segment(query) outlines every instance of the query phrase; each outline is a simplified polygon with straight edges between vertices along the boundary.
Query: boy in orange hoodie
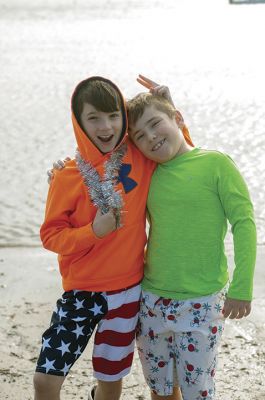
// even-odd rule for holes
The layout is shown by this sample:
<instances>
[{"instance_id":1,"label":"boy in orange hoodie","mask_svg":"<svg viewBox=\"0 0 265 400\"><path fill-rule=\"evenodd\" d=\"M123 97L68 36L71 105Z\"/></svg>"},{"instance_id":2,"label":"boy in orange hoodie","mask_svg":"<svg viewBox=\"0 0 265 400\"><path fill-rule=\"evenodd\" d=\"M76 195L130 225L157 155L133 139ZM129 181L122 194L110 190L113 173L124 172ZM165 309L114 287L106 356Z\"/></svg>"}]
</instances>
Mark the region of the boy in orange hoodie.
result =
<instances>
[{"instance_id":1,"label":"boy in orange hoodie","mask_svg":"<svg viewBox=\"0 0 265 400\"><path fill-rule=\"evenodd\" d=\"M68 162L62 172L56 173L49 189L46 207L45 219L40 231L41 239L45 248L57 253L64 292L52 316L50 327L43 333L41 350L34 377L35 400L59 400L62 384L71 367L83 352L94 330L97 325L93 353L93 363L94 375L98 380L97 389L89 395L96 400L119 399L121 391L121 379L130 372L133 357L135 332L139 309L140 287L139 283L143 276L143 266L144 248L146 242L145 223L145 208L150 180L155 164L144 157L130 142L127 135L127 120L124 101L118 88L109 80L99 77L92 77L81 82L77 87L72 98L72 119L78 150L75 159ZM122 209L129 211L122 215Z\"/></svg>"}]
</instances>

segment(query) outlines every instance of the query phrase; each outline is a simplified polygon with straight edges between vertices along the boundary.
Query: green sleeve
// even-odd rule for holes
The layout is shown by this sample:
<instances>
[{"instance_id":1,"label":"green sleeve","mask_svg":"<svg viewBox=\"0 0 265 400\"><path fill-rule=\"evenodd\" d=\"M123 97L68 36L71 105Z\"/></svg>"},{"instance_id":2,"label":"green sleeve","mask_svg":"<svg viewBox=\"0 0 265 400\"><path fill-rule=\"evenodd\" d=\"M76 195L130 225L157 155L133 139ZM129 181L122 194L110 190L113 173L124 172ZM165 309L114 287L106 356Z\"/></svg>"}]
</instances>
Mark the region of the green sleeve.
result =
<instances>
[{"instance_id":1,"label":"green sleeve","mask_svg":"<svg viewBox=\"0 0 265 400\"><path fill-rule=\"evenodd\" d=\"M256 257L256 231L253 207L247 186L244 180L232 159L227 156L221 155L217 176L218 192L227 218L231 225L234 245L234 257L235 267L230 287L229 286L228 297L241 300L251 300L253 289L253 279Z\"/></svg>"}]
</instances>

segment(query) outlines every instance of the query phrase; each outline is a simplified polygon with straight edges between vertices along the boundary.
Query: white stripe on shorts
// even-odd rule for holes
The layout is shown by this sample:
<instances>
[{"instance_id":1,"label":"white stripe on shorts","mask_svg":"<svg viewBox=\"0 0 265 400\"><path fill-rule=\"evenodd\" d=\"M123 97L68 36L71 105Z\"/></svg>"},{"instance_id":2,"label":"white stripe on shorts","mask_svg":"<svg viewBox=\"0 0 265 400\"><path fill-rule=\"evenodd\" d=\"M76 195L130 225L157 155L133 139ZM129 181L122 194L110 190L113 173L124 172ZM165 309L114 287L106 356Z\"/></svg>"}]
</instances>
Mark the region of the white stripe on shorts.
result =
<instances>
[{"instance_id":1,"label":"white stripe on shorts","mask_svg":"<svg viewBox=\"0 0 265 400\"><path fill-rule=\"evenodd\" d=\"M135 327L135 317L129 319L117 318L116 318L109 320L102 319L98 325L98 330L96 331L100 333L107 330L123 333L126 333L131 331L136 328Z\"/></svg>"},{"instance_id":2,"label":"white stripe on shorts","mask_svg":"<svg viewBox=\"0 0 265 400\"><path fill-rule=\"evenodd\" d=\"M134 344L135 346L134 340L130 345L126 346L120 347L118 351L117 352L117 347L116 347L106 344L95 345L94 348L93 357L102 357L102 354L107 354L108 358L108 360L113 361L118 361L123 358L124 358L133 351L134 351Z\"/></svg>"},{"instance_id":3,"label":"white stripe on shorts","mask_svg":"<svg viewBox=\"0 0 265 400\"><path fill-rule=\"evenodd\" d=\"M114 294L108 293L107 296L108 305L108 309L111 310L118 308L123 304L126 304L134 302L139 300L140 292L140 284L129 289L119 293ZM124 298L124 300L121 304L121 294Z\"/></svg>"},{"instance_id":4,"label":"white stripe on shorts","mask_svg":"<svg viewBox=\"0 0 265 400\"><path fill-rule=\"evenodd\" d=\"M100 372L94 373L94 377L99 380L106 381L117 381L121 379L125 376L129 374L131 369L131 367L128 368L123 370L122 372L111 376Z\"/></svg>"}]
</instances>

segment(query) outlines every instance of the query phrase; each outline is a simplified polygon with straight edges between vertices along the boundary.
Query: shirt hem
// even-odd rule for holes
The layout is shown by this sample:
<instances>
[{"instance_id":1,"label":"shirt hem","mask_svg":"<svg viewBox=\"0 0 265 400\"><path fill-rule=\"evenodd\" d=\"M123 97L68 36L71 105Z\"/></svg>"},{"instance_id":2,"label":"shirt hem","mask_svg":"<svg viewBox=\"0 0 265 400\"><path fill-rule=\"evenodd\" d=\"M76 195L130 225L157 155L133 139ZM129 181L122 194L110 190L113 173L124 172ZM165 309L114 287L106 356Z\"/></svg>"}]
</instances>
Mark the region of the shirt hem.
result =
<instances>
[{"instance_id":1,"label":"shirt hem","mask_svg":"<svg viewBox=\"0 0 265 400\"><path fill-rule=\"evenodd\" d=\"M130 287L138 284L141 283L143 277L142 274L139 274L127 280L120 280L110 281L98 284L98 281L97 283L93 283L86 285L85 286L83 282L77 281L69 283L63 282L63 289L66 291L74 290L78 290L94 292L99 292L106 291L110 292L113 291L126 289Z\"/></svg>"}]
</instances>

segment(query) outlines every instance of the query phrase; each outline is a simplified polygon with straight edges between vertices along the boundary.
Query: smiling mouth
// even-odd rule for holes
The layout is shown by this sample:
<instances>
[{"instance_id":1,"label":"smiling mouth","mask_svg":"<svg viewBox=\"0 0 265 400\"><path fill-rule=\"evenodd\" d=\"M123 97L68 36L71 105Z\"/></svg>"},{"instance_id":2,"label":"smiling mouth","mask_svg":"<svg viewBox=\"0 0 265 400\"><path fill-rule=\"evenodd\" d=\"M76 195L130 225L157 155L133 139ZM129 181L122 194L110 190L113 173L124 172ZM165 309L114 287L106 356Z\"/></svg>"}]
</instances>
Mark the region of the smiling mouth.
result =
<instances>
[{"instance_id":1,"label":"smiling mouth","mask_svg":"<svg viewBox=\"0 0 265 400\"><path fill-rule=\"evenodd\" d=\"M98 136L98 138L101 142L106 143L110 142L113 138L115 136L113 135L100 135L102 136Z\"/></svg>"},{"instance_id":2,"label":"smiling mouth","mask_svg":"<svg viewBox=\"0 0 265 400\"><path fill-rule=\"evenodd\" d=\"M166 139L162 139L162 140L158 142L154 147L153 145L152 151L157 151L159 148L160 150L160 148L164 143Z\"/></svg>"}]
</instances>

